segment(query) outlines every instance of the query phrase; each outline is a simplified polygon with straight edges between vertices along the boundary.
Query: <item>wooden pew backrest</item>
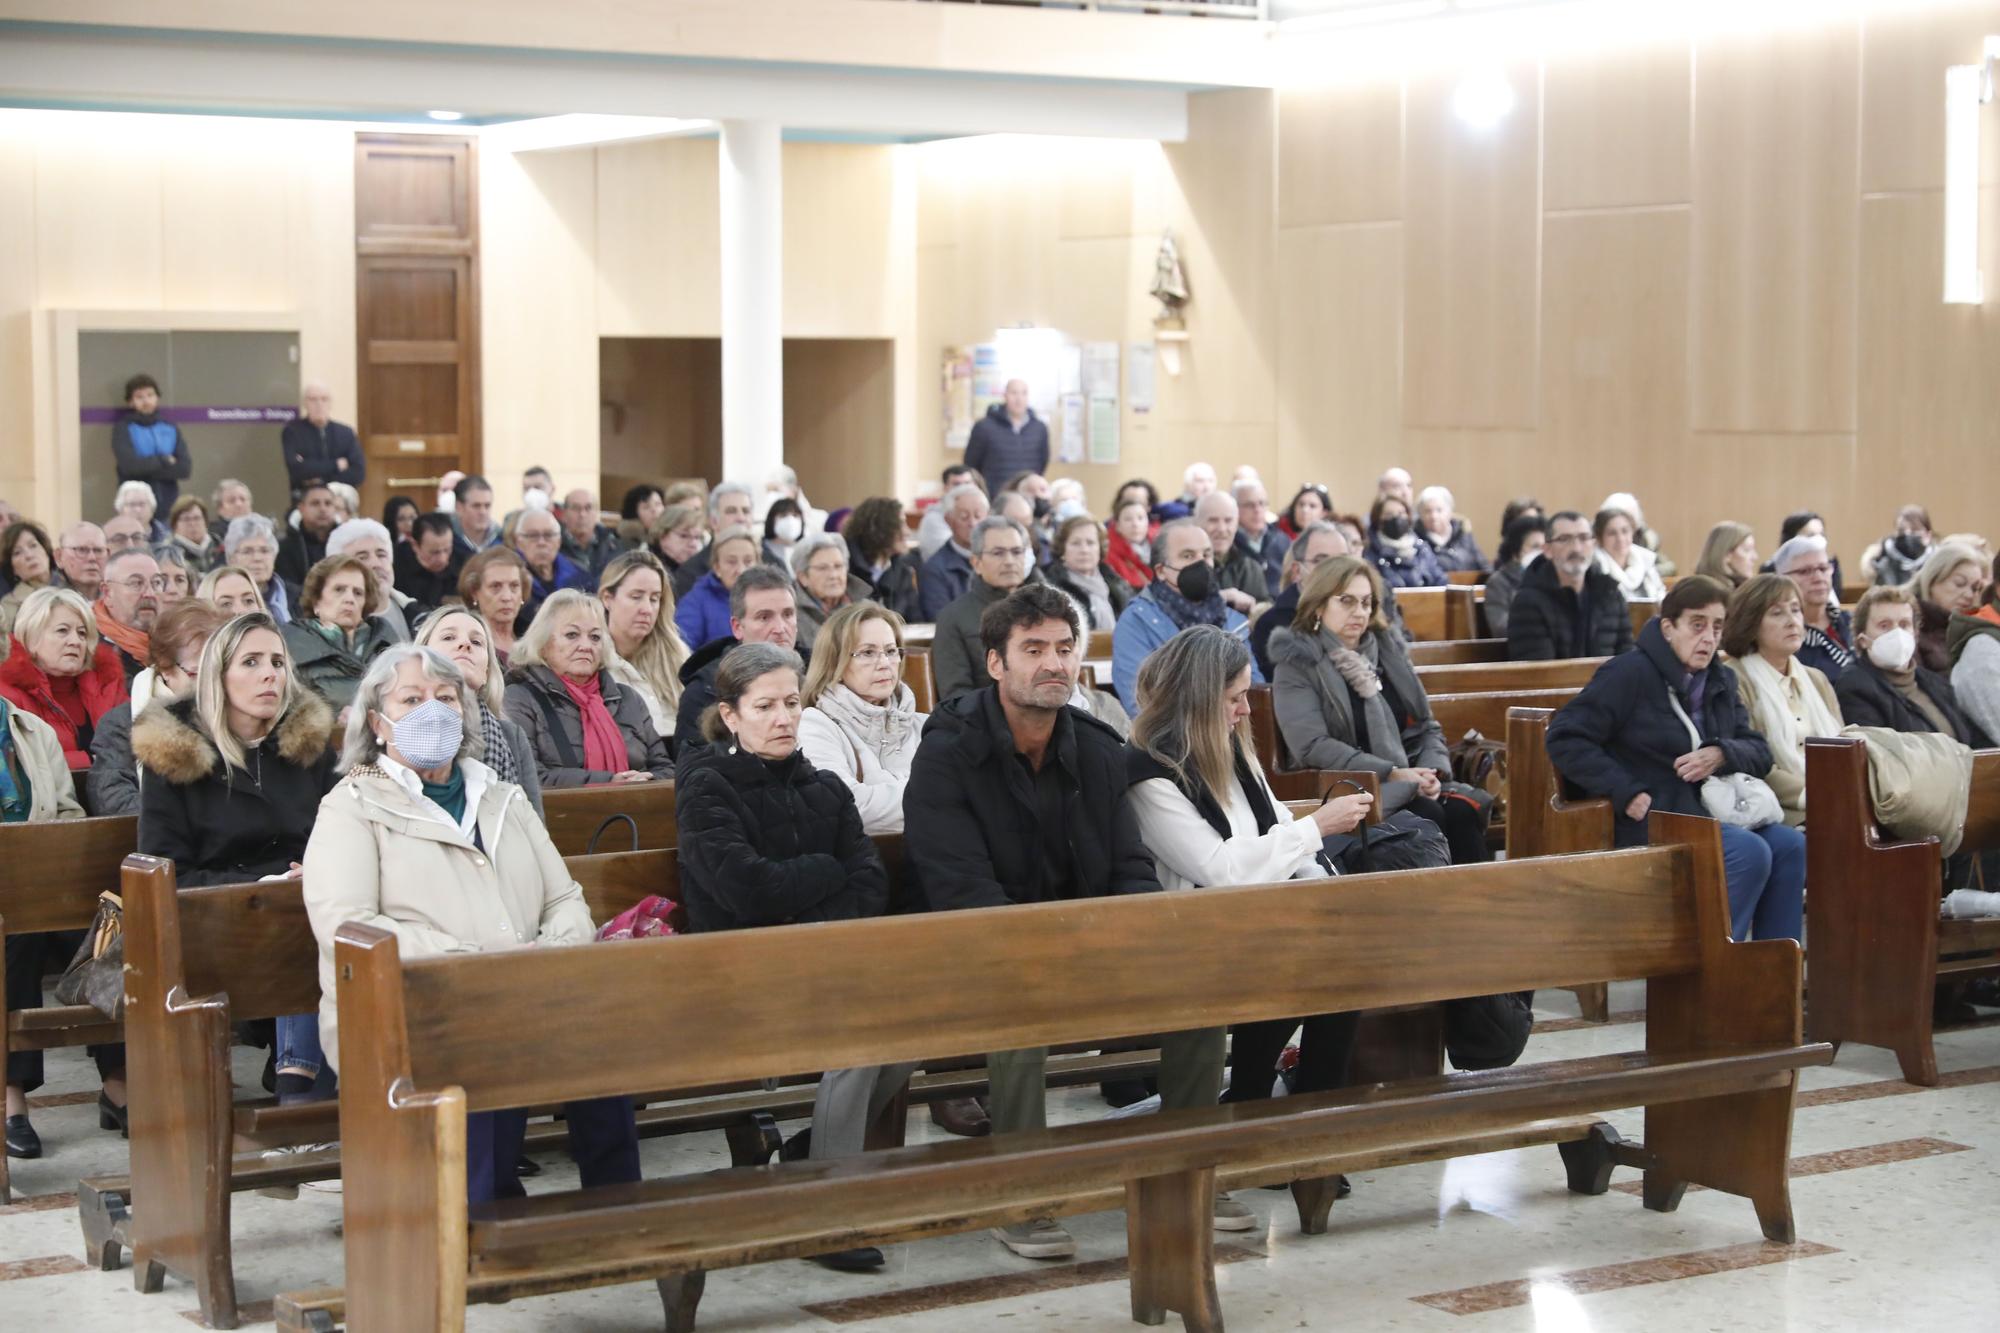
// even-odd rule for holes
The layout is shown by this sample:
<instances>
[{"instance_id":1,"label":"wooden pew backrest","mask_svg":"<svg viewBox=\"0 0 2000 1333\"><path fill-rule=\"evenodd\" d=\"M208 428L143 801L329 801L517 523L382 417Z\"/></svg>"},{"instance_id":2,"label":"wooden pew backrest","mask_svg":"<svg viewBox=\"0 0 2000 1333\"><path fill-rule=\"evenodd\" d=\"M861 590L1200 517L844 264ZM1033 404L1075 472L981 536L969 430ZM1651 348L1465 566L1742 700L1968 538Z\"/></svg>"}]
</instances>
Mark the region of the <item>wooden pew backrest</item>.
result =
<instances>
[{"instance_id":1,"label":"wooden pew backrest","mask_svg":"<svg viewBox=\"0 0 2000 1333\"><path fill-rule=\"evenodd\" d=\"M1593 657L1527 662L1505 662L1417 666L1417 674L1428 695L1489 693L1578 688L1588 683L1599 667L1609 659Z\"/></svg>"},{"instance_id":2,"label":"wooden pew backrest","mask_svg":"<svg viewBox=\"0 0 2000 1333\"><path fill-rule=\"evenodd\" d=\"M1630 618L1632 631L1635 637L1639 634L1646 624L1658 614L1661 605L1659 601L1642 601L1628 601L1627 608Z\"/></svg>"},{"instance_id":3,"label":"wooden pew backrest","mask_svg":"<svg viewBox=\"0 0 2000 1333\"><path fill-rule=\"evenodd\" d=\"M543 798L546 826L558 852L567 857L588 853L590 840L607 819L621 814L629 816L637 826L639 851L677 846L677 822L673 781L603 784L571 788L544 788ZM632 831L620 821L605 830L597 850L607 852L632 850Z\"/></svg>"},{"instance_id":4,"label":"wooden pew backrest","mask_svg":"<svg viewBox=\"0 0 2000 1333\"><path fill-rule=\"evenodd\" d=\"M1510 860L1605 849L1613 845L1614 813L1608 800L1598 799L1572 801L1563 796L1560 779L1546 752L1546 732L1554 710L1546 708L1514 707L1507 716L1509 799L1507 825L1507 852Z\"/></svg>"},{"instance_id":5,"label":"wooden pew backrest","mask_svg":"<svg viewBox=\"0 0 2000 1333\"><path fill-rule=\"evenodd\" d=\"M0 825L0 928L10 935L82 928L93 921L101 892L118 890L122 859L133 851L137 843L136 816L121 816Z\"/></svg>"},{"instance_id":6,"label":"wooden pew backrest","mask_svg":"<svg viewBox=\"0 0 2000 1333\"><path fill-rule=\"evenodd\" d=\"M1470 639L1412 643L1407 647L1412 663L1418 667L1507 661L1507 641L1503 638L1474 638Z\"/></svg>"},{"instance_id":7,"label":"wooden pew backrest","mask_svg":"<svg viewBox=\"0 0 2000 1333\"><path fill-rule=\"evenodd\" d=\"M1456 744L1469 731L1477 731L1486 739L1504 742L1507 735L1509 713L1516 707L1559 708L1578 694L1578 688L1570 688L1483 693L1432 695L1429 700L1432 711L1442 730L1447 744Z\"/></svg>"},{"instance_id":8,"label":"wooden pew backrest","mask_svg":"<svg viewBox=\"0 0 2000 1333\"><path fill-rule=\"evenodd\" d=\"M1398 589L1395 594L1395 600L1405 625L1418 642L1446 640L1468 640L1476 637L1476 596L1473 587L1448 585L1440 587Z\"/></svg>"}]
</instances>

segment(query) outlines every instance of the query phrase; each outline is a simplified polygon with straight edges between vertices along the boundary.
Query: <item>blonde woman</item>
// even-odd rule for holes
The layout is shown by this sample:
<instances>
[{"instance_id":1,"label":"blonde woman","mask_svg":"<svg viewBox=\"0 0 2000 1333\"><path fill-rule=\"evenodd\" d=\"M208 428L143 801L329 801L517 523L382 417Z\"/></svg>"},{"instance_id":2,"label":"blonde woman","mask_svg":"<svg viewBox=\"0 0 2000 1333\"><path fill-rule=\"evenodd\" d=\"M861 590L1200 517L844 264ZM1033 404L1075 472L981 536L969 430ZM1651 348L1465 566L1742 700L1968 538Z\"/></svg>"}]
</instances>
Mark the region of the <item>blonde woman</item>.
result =
<instances>
[{"instance_id":1,"label":"blonde woman","mask_svg":"<svg viewBox=\"0 0 2000 1333\"><path fill-rule=\"evenodd\" d=\"M603 604L580 590L570 589L551 594L513 650L505 699L508 715L523 728L531 741L544 788L672 778L673 769L667 747L637 691L621 684L606 666L612 652Z\"/></svg>"},{"instance_id":2,"label":"blonde woman","mask_svg":"<svg viewBox=\"0 0 2000 1333\"><path fill-rule=\"evenodd\" d=\"M452 662L464 677L479 711L479 728L483 744L479 757L502 780L519 786L539 816L542 812L541 787L533 747L524 730L506 715L504 700L504 671L493 649L490 629L476 611L453 605L432 613L423 623L414 642L438 652Z\"/></svg>"},{"instance_id":3,"label":"blonde woman","mask_svg":"<svg viewBox=\"0 0 2000 1333\"><path fill-rule=\"evenodd\" d=\"M263 596L249 572L235 564L224 564L204 575L196 589L196 598L213 606L230 617L253 613L266 614L267 610Z\"/></svg>"},{"instance_id":4,"label":"blonde woman","mask_svg":"<svg viewBox=\"0 0 2000 1333\"><path fill-rule=\"evenodd\" d=\"M1991 560L1976 546L1962 537L1951 537L1937 544L1908 585L1918 602L1918 662L1927 669L1945 676L1951 674L1952 664L1946 641L1949 624L1953 615L1973 615L1985 601L1992 576Z\"/></svg>"},{"instance_id":5,"label":"blonde woman","mask_svg":"<svg viewBox=\"0 0 2000 1333\"><path fill-rule=\"evenodd\" d=\"M1717 580L1732 591L1757 574L1760 562L1754 532L1747 524L1724 520L1712 527L1694 572Z\"/></svg>"},{"instance_id":6,"label":"blonde woman","mask_svg":"<svg viewBox=\"0 0 2000 1333\"><path fill-rule=\"evenodd\" d=\"M900 616L876 603L861 601L837 610L820 629L817 647L805 679L798 745L813 767L837 775L852 792L866 831L871 835L903 832L903 792L927 716L915 710L913 693L902 681L903 623Z\"/></svg>"},{"instance_id":7,"label":"blonde woman","mask_svg":"<svg viewBox=\"0 0 2000 1333\"><path fill-rule=\"evenodd\" d=\"M606 564L599 577L598 597L604 606L614 652L607 662L614 677L640 694L660 736L673 735L682 688L680 673L690 653L674 622L674 605L669 572L660 559L649 551L639 550L619 555Z\"/></svg>"}]
</instances>

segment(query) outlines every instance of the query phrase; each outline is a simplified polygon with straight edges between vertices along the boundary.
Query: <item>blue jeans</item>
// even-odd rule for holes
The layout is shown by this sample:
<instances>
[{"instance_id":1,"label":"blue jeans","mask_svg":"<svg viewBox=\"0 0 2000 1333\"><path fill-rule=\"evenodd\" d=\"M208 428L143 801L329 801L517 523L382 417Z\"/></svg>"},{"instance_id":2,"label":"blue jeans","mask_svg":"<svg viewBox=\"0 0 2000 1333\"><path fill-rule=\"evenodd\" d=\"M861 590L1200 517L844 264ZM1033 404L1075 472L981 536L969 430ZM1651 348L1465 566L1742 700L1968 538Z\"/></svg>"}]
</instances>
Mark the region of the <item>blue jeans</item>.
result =
<instances>
[{"instance_id":1,"label":"blue jeans","mask_svg":"<svg viewBox=\"0 0 2000 1333\"><path fill-rule=\"evenodd\" d=\"M1722 849L1734 940L1801 938L1806 855L1804 834L1782 823L1751 830L1725 823L1721 825Z\"/></svg>"},{"instance_id":2,"label":"blue jeans","mask_svg":"<svg viewBox=\"0 0 2000 1333\"><path fill-rule=\"evenodd\" d=\"M319 1017L316 1013L281 1016L276 1019L276 1044L274 1067L278 1073L295 1073L315 1078L314 1086L307 1094L283 1100L306 1102L329 1100L335 1095L335 1077L325 1058L320 1036Z\"/></svg>"}]
</instances>

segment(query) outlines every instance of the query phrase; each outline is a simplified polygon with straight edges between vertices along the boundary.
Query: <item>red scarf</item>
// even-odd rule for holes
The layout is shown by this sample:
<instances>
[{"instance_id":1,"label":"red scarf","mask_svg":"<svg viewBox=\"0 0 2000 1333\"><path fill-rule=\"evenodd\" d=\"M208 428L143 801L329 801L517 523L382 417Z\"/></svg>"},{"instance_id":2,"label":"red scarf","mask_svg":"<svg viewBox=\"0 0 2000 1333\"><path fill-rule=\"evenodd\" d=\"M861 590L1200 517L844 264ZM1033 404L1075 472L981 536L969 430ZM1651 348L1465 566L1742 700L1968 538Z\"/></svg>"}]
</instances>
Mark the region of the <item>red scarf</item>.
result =
<instances>
[{"instance_id":1,"label":"red scarf","mask_svg":"<svg viewBox=\"0 0 2000 1333\"><path fill-rule=\"evenodd\" d=\"M595 675L582 685L562 676L558 676L581 714L585 764L587 769L615 774L629 769L630 763L623 736L603 701L600 677Z\"/></svg>"},{"instance_id":2,"label":"red scarf","mask_svg":"<svg viewBox=\"0 0 2000 1333\"><path fill-rule=\"evenodd\" d=\"M1152 581L1152 571L1145 559L1141 558L1127 540L1114 529L1109 533L1105 549L1105 563L1126 583L1135 590L1143 588Z\"/></svg>"},{"instance_id":3,"label":"red scarf","mask_svg":"<svg viewBox=\"0 0 2000 1333\"><path fill-rule=\"evenodd\" d=\"M101 636L122 650L142 667L150 663L150 634L116 620L102 597L92 607Z\"/></svg>"}]
</instances>

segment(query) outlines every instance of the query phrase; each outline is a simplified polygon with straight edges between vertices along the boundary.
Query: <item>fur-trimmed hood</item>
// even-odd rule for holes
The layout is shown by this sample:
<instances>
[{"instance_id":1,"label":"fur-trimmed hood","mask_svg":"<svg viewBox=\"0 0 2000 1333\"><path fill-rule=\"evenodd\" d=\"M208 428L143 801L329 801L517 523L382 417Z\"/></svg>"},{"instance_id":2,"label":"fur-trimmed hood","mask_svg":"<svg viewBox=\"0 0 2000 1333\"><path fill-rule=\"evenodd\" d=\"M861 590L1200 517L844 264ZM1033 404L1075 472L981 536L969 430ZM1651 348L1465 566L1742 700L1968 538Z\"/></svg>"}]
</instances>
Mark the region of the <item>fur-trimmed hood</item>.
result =
<instances>
[{"instance_id":1,"label":"fur-trimmed hood","mask_svg":"<svg viewBox=\"0 0 2000 1333\"><path fill-rule=\"evenodd\" d=\"M178 786L190 785L213 775L220 762L219 751L195 719L193 699L182 698L148 708L134 721L131 740L134 757L149 773ZM275 728L276 753L285 761L300 768L311 767L325 754L333 735L336 720L332 709L319 695L304 691Z\"/></svg>"}]
</instances>

